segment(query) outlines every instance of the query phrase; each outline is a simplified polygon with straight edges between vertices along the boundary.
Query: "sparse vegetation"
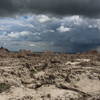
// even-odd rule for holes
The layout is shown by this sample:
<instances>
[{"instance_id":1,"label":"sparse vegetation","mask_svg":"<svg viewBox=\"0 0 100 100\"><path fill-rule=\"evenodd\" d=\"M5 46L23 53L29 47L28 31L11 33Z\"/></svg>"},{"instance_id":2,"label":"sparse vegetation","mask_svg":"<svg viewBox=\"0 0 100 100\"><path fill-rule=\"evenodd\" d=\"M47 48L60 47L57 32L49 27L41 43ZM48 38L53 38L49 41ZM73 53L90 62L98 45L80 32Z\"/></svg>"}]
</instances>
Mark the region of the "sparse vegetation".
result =
<instances>
[{"instance_id":1,"label":"sparse vegetation","mask_svg":"<svg viewBox=\"0 0 100 100\"><path fill-rule=\"evenodd\" d=\"M5 83L0 83L0 93L1 93L9 89L10 87L10 85Z\"/></svg>"}]
</instances>

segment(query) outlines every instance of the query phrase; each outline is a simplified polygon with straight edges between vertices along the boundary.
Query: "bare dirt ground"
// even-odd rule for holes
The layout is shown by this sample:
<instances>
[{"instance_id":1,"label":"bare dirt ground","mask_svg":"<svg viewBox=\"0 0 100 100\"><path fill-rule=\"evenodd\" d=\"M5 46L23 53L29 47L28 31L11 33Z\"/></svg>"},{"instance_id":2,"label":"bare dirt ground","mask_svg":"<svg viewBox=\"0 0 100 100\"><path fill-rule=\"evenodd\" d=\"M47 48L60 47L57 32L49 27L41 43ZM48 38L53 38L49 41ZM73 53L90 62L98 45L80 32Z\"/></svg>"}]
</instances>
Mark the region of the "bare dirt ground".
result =
<instances>
[{"instance_id":1,"label":"bare dirt ground","mask_svg":"<svg viewBox=\"0 0 100 100\"><path fill-rule=\"evenodd\" d=\"M100 53L93 51L85 53L79 54L59 54L50 52L40 53L33 53L30 51L23 50L18 52L11 52L6 49L2 48L0 48L0 100L100 100Z\"/></svg>"}]
</instances>

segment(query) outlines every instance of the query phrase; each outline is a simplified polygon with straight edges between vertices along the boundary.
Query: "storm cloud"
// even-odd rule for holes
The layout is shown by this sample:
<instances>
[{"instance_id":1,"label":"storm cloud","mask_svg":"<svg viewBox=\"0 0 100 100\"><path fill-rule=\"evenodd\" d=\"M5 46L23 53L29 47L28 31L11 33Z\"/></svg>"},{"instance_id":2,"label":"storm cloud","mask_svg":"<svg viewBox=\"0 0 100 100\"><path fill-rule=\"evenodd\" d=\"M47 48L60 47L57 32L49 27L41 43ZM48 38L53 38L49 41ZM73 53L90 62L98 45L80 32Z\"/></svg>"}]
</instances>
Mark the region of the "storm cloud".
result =
<instances>
[{"instance_id":1,"label":"storm cloud","mask_svg":"<svg viewBox=\"0 0 100 100\"><path fill-rule=\"evenodd\" d=\"M51 14L60 15L81 15L91 17L99 17L100 13L100 0L0 0L0 16L4 16L15 15L19 13L19 14L30 13L38 13L36 14L41 13Z\"/></svg>"},{"instance_id":2,"label":"storm cloud","mask_svg":"<svg viewBox=\"0 0 100 100\"><path fill-rule=\"evenodd\" d=\"M95 49L100 47L100 19L96 19L86 18L79 16L71 16L63 17L62 19L54 17L50 17L45 15L29 15L25 16L21 16L14 18L0 18L0 46L6 47L7 48L11 50L28 49L32 50L33 51L43 51L48 50L60 52L67 52L72 53L88 51L88 50Z\"/></svg>"},{"instance_id":3,"label":"storm cloud","mask_svg":"<svg viewBox=\"0 0 100 100\"><path fill-rule=\"evenodd\" d=\"M62 52L81 52L93 49L100 47L100 0L0 0L0 46L3 46L12 50L15 48L15 50L21 49L25 49L29 48L34 51L39 51L50 50Z\"/></svg>"}]
</instances>

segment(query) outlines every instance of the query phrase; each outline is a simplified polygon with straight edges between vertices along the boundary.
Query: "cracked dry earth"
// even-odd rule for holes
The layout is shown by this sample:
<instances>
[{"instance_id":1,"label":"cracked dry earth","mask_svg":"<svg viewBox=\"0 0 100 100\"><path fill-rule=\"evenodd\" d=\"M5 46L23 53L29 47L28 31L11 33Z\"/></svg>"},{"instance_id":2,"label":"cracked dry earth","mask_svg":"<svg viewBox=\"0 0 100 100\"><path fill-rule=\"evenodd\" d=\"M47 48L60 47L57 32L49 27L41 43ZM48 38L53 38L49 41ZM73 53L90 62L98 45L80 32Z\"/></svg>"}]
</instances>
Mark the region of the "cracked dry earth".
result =
<instances>
[{"instance_id":1,"label":"cracked dry earth","mask_svg":"<svg viewBox=\"0 0 100 100\"><path fill-rule=\"evenodd\" d=\"M30 53L32 54L22 53L23 54L7 52L6 50L4 57L2 52L0 55L0 100L100 100L100 54L98 53L74 54L65 54L45 53L38 54Z\"/></svg>"}]
</instances>

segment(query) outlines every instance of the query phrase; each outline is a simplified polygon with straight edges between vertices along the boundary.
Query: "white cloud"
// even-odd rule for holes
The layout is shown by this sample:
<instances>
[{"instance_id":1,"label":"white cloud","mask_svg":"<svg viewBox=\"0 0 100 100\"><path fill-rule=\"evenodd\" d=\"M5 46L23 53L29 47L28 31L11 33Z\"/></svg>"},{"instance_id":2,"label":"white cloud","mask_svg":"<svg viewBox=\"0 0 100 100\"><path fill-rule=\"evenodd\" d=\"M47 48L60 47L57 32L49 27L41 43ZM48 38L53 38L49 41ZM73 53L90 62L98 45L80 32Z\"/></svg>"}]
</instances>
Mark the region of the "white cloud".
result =
<instances>
[{"instance_id":1,"label":"white cloud","mask_svg":"<svg viewBox=\"0 0 100 100\"><path fill-rule=\"evenodd\" d=\"M2 25L0 25L0 31L4 31L8 29L9 27Z\"/></svg>"},{"instance_id":2,"label":"white cloud","mask_svg":"<svg viewBox=\"0 0 100 100\"><path fill-rule=\"evenodd\" d=\"M82 18L79 17L81 16L75 15L77 16L73 16L69 19L73 21L75 25L79 25L83 22Z\"/></svg>"},{"instance_id":3,"label":"white cloud","mask_svg":"<svg viewBox=\"0 0 100 100\"><path fill-rule=\"evenodd\" d=\"M23 31L21 32L10 32L12 33L8 34L8 37L15 38L19 38L21 36L27 36L32 32L27 31Z\"/></svg>"},{"instance_id":4,"label":"white cloud","mask_svg":"<svg viewBox=\"0 0 100 100\"><path fill-rule=\"evenodd\" d=\"M73 15L75 16L68 16L63 18L62 21L65 25L65 22L68 22L66 24L73 26L73 25L77 25L78 26L82 24L82 23L86 23L88 21L84 20L83 19L83 18L77 15Z\"/></svg>"},{"instance_id":5,"label":"white cloud","mask_svg":"<svg viewBox=\"0 0 100 100\"><path fill-rule=\"evenodd\" d=\"M30 48L31 47L37 46L34 44L29 44Z\"/></svg>"},{"instance_id":6,"label":"white cloud","mask_svg":"<svg viewBox=\"0 0 100 100\"><path fill-rule=\"evenodd\" d=\"M57 31L62 32L67 32L71 30L72 29L67 27L61 26L58 28L57 27Z\"/></svg>"},{"instance_id":7,"label":"white cloud","mask_svg":"<svg viewBox=\"0 0 100 100\"><path fill-rule=\"evenodd\" d=\"M33 33L33 35L38 36L42 34L38 32L34 32L36 33Z\"/></svg>"},{"instance_id":8,"label":"white cloud","mask_svg":"<svg viewBox=\"0 0 100 100\"><path fill-rule=\"evenodd\" d=\"M23 27L29 27L34 28L34 25L26 23L19 23L17 24Z\"/></svg>"},{"instance_id":9,"label":"white cloud","mask_svg":"<svg viewBox=\"0 0 100 100\"><path fill-rule=\"evenodd\" d=\"M37 17L39 22L42 23L52 20L47 16L45 15L40 15Z\"/></svg>"},{"instance_id":10,"label":"white cloud","mask_svg":"<svg viewBox=\"0 0 100 100\"><path fill-rule=\"evenodd\" d=\"M100 19L97 19L95 22L95 23L94 27L99 29L100 31Z\"/></svg>"},{"instance_id":11,"label":"white cloud","mask_svg":"<svg viewBox=\"0 0 100 100\"><path fill-rule=\"evenodd\" d=\"M0 31L6 30L5 29L5 27L1 26L0 27Z\"/></svg>"},{"instance_id":12,"label":"white cloud","mask_svg":"<svg viewBox=\"0 0 100 100\"><path fill-rule=\"evenodd\" d=\"M93 25L90 25L87 27L92 28L93 28Z\"/></svg>"}]
</instances>

